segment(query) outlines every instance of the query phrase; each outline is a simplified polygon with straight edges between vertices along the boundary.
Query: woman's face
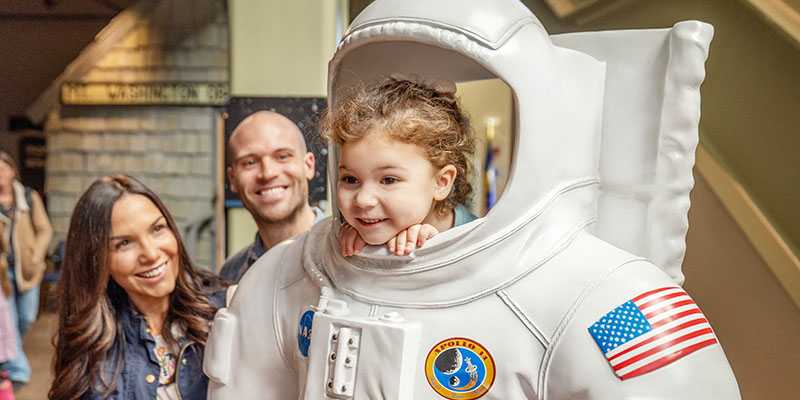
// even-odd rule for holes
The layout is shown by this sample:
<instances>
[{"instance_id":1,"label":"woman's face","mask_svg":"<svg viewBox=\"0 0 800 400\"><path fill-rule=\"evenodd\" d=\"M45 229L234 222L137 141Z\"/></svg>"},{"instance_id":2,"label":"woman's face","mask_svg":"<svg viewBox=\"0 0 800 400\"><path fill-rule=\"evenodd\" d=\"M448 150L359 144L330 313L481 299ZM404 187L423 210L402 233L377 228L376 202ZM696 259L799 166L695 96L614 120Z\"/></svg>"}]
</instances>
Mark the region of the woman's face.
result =
<instances>
[{"instance_id":1,"label":"woman's face","mask_svg":"<svg viewBox=\"0 0 800 400\"><path fill-rule=\"evenodd\" d=\"M16 177L13 169L10 165L3 161L0 161L0 187L5 188L10 187L13 181Z\"/></svg>"},{"instance_id":2,"label":"woman's face","mask_svg":"<svg viewBox=\"0 0 800 400\"><path fill-rule=\"evenodd\" d=\"M125 194L113 206L111 218L111 232L109 242L109 266L111 276L125 291L140 311L154 307L166 307L170 295L175 288L177 278L180 268L177 239L168 226L164 216L152 201L143 195L133 194Z\"/></svg>"}]
</instances>

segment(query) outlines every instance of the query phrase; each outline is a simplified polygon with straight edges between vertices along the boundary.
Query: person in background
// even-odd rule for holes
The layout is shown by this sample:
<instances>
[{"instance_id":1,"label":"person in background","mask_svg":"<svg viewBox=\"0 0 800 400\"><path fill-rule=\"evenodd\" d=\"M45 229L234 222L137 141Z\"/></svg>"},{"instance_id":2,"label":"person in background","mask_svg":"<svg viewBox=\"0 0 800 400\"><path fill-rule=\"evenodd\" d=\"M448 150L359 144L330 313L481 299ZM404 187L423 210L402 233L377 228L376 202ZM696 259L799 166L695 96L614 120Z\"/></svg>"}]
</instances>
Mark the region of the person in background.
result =
<instances>
[{"instance_id":1,"label":"person in background","mask_svg":"<svg viewBox=\"0 0 800 400\"><path fill-rule=\"evenodd\" d=\"M176 224L165 206L153 192L128 175L97 179L79 199L71 217L58 291L60 304L53 383L48 395L50 399L147 399L205 399L208 380L201 370L204 348L215 312L224 302L224 285L218 276L195 268L180 238Z\"/></svg>"},{"instance_id":2,"label":"person in background","mask_svg":"<svg viewBox=\"0 0 800 400\"><path fill-rule=\"evenodd\" d=\"M6 293L8 293L10 285L5 275L0 276L0 363L6 362L14 359L17 355L18 341L16 329L11 312ZM13 389L13 384L5 370L0 370L0 400L14 400Z\"/></svg>"},{"instance_id":3,"label":"person in background","mask_svg":"<svg viewBox=\"0 0 800 400\"><path fill-rule=\"evenodd\" d=\"M25 384L30 380L31 370L28 360L22 349L22 339L32 323L37 319L39 304L39 289L46 267L45 256L52 238L52 229L42 200L36 191L24 186L18 179L18 174L15 162L6 152L0 150L0 230L2 234L0 241L0 274L8 279L8 300L17 334L17 357L0 365L0 370L6 370L15 387Z\"/></svg>"},{"instance_id":4,"label":"person in background","mask_svg":"<svg viewBox=\"0 0 800 400\"><path fill-rule=\"evenodd\" d=\"M253 243L229 257L220 270L220 275L232 282L238 282L254 262L273 246L288 238L308 230L315 223L325 217L321 209L308 205L308 183L315 175L315 161L313 153L308 151L302 132L292 121L280 114L270 111L258 111L244 119L232 132L228 145L228 154L230 165L227 171L232 191L238 194L244 206L254 218L258 229Z\"/></svg>"}]
</instances>

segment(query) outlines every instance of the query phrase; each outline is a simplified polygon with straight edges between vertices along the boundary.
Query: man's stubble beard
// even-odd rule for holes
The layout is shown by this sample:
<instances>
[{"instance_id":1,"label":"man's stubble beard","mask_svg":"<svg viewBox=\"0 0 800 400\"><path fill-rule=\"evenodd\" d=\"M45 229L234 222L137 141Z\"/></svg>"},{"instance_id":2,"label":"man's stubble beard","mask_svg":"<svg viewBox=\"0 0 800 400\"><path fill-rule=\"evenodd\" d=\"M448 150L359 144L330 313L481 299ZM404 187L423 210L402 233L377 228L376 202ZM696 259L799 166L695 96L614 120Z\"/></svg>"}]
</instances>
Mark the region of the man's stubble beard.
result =
<instances>
[{"instance_id":1,"label":"man's stubble beard","mask_svg":"<svg viewBox=\"0 0 800 400\"><path fill-rule=\"evenodd\" d=\"M245 208L250 212L258 226L265 225L274 225L291 223L293 221L300 215L308 201L308 190L306 189L294 206L286 215L277 218L264 214L253 205L243 201Z\"/></svg>"}]
</instances>

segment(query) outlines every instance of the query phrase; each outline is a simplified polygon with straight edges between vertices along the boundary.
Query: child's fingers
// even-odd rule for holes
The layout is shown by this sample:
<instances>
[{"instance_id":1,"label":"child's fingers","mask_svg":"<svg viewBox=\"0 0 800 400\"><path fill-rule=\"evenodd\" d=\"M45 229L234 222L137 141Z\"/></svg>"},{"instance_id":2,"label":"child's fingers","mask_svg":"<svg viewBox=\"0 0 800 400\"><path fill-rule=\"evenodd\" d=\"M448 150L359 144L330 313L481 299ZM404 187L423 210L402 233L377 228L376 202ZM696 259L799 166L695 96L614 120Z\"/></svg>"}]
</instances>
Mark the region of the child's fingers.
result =
<instances>
[{"instance_id":1,"label":"child's fingers","mask_svg":"<svg viewBox=\"0 0 800 400\"><path fill-rule=\"evenodd\" d=\"M429 224L424 224L426 225L422 225L419 231L417 242L418 247L423 246L427 239L429 239L435 236L439 233L437 229L433 226Z\"/></svg>"},{"instance_id":2,"label":"child's fingers","mask_svg":"<svg viewBox=\"0 0 800 400\"><path fill-rule=\"evenodd\" d=\"M406 229L407 233L405 248L405 254L410 254L415 248L418 242L418 238L422 225L417 224L410 227Z\"/></svg>"},{"instance_id":3,"label":"child's fingers","mask_svg":"<svg viewBox=\"0 0 800 400\"><path fill-rule=\"evenodd\" d=\"M407 229L400 231L396 237L396 242L395 251L394 251L396 255L400 256L404 255L406 247L405 242L406 244L407 230Z\"/></svg>"},{"instance_id":4,"label":"child's fingers","mask_svg":"<svg viewBox=\"0 0 800 400\"><path fill-rule=\"evenodd\" d=\"M393 237L387 242L387 247L390 253L394 253L395 252L396 244L396 237L397 236Z\"/></svg>"},{"instance_id":5,"label":"child's fingers","mask_svg":"<svg viewBox=\"0 0 800 400\"><path fill-rule=\"evenodd\" d=\"M365 240L360 235L356 235L353 246L353 253L356 254L361 252L366 244L367 244Z\"/></svg>"},{"instance_id":6,"label":"child's fingers","mask_svg":"<svg viewBox=\"0 0 800 400\"><path fill-rule=\"evenodd\" d=\"M349 256L353 254L354 243L358 237L360 240L360 236L356 230L348 224L344 223L340 227L339 232L337 236L337 241L341 252L343 257Z\"/></svg>"}]
</instances>

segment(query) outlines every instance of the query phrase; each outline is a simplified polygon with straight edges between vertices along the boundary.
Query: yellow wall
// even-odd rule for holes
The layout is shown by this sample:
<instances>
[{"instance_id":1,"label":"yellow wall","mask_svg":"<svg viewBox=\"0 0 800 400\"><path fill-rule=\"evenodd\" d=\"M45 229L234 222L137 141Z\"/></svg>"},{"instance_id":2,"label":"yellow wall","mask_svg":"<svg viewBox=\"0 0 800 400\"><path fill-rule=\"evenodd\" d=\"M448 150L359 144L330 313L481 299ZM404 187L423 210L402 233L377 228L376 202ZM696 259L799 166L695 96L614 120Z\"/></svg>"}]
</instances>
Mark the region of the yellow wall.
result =
<instances>
[{"instance_id":1,"label":"yellow wall","mask_svg":"<svg viewBox=\"0 0 800 400\"><path fill-rule=\"evenodd\" d=\"M512 143L513 117L513 101L510 88L501 80L497 79L489 80L473 81L458 84L457 91L459 102L467 116L476 138L475 166L476 170L472 180L473 192L471 210L475 215L482 216L486 214L486 200L485 173L486 149L488 141L486 136L489 120L493 118L495 125L495 136L491 147L500 148L495 160L498 172L497 183L498 199L506 182L509 169Z\"/></svg>"},{"instance_id":2,"label":"yellow wall","mask_svg":"<svg viewBox=\"0 0 800 400\"><path fill-rule=\"evenodd\" d=\"M276 96L321 97L326 96L327 64L337 45L337 10L343 2L331 0L230 0L228 4L229 10L231 50L231 91L234 96Z\"/></svg>"}]
</instances>

